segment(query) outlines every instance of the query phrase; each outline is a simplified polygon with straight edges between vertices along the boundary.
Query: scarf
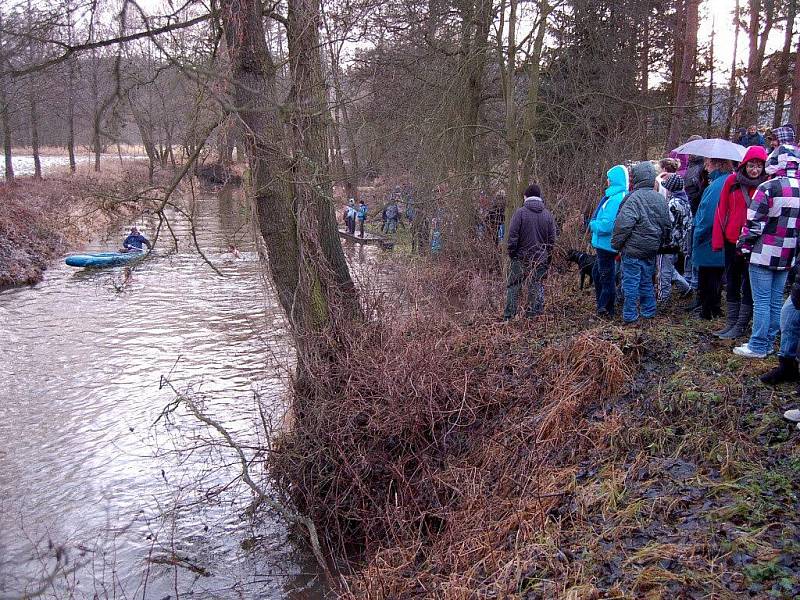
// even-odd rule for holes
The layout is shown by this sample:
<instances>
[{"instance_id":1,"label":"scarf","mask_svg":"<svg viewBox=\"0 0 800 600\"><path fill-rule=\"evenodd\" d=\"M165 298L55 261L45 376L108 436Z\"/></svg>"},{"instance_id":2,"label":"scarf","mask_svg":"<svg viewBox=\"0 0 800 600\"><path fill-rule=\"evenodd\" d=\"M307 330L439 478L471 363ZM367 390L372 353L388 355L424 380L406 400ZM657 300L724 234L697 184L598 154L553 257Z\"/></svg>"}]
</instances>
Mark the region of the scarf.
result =
<instances>
[{"instance_id":1,"label":"scarf","mask_svg":"<svg viewBox=\"0 0 800 600\"><path fill-rule=\"evenodd\" d=\"M751 178L746 174L746 170L743 168L736 172L736 182L740 187L755 188L768 179L766 174L762 169L762 174L756 178Z\"/></svg>"}]
</instances>

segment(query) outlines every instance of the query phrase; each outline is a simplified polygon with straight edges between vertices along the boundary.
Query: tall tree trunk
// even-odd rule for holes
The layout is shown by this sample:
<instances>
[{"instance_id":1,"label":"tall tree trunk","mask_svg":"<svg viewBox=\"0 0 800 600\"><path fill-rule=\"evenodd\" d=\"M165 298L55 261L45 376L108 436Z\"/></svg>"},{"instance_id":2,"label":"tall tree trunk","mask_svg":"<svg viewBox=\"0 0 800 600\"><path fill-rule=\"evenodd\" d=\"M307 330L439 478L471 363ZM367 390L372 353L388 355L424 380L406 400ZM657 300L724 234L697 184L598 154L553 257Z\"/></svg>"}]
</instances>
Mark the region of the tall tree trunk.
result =
<instances>
[{"instance_id":1,"label":"tall tree trunk","mask_svg":"<svg viewBox=\"0 0 800 600\"><path fill-rule=\"evenodd\" d=\"M783 122L783 116L784 112L789 73L788 74L791 57L791 46L794 30L794 21L796 16L797 6L797 0L789 0L787 8L787 16L784 41L778 73L777 89L775 109L772 124L773 128L780 126Z\"/></svg>"},{"instance_id":2,"label":"tall tree trunk","mask_svg":"<svg viewBox=\"0 0 800 600\"><path fill-rule=\"evenodd\" d=\"M70 173L76 173L75 145L75 93L76 67L77 63L75 57L71 57L68 62L67 113L67 148L69 157ZM73 42L73 33L72 6L68 3L67 10L67 30L68 42L71 46Z\"/></svg>"},{"instance_id":3,"label":"tall tree trunk","mask_svg":"<svg viewBox=\"0 0 800 600\"><path fill-rule=\"evenodd\" d=\"M8 79L5 75L0 74L0 122L2 120L5 179L6 183L13 183L15 178L14 173L12 155L12 144L10 120L7 87L6 87Z\"/></svg>"},{"instance_id":4,"label":"tall tree trunk","mask_svg":"<svg viewBox=\"0 0 800 600\"><path fill-rule=\"evenodd\" d=\"M690 0L676 0L676 12L674 17L673 42L673 58L671 64L671 99L674 104L677 95L683 66L683 60L685 55L686 33L686 20L687 2Z\"/></svg>"},{"instance_id":5,"label":"tall tree trunk","mask_svg":"<svg viewBox=\"0 0 800 600\"><path fill-rule=\"evenodd\" d=\"M534 143L536 130L538 126L538 113L540 82L541 64L548 19L553 10L550 0L539 0L538 7L538 22L536 34L527 65L527 73L529 82L523 118L523 159L522 182L526 186L530 181L534 170L535 158L535 147ZM510 218L513 213L510 204L515 204L514 208L521 206L522 199L507 199L507 222L510 222Z\"/></svg>"},{"instance_id":6,"label":"tall tree trunk","mask_svg":"<svg viewBox=\"0 0 800 600\"><path fill-rule=\"evenodd\" d=\"M8 66L6 56L0 53L0 125L2 126L4 159L4 173L6 183L14 183L14 176L12 153L12 147L9 100L9 85L10 77L4 73ZM2 10L0 13L0 50L2 47L3 23Z\"/></svg>"},{"instance_id":7,"label":"tall tree trunk","mask_svg":"<svg viewBox=\"0 0 800 600\"><path fill-rule=\"evenodd\" d=\"M456 168L462 179L462 184L467 190L474 185L475 171L475 145L480 123L480 113L488 48L488 38L491 24L492 8L492 0L466 0L461 16L462 22L462 38L461 42L463 59L462 70L465 75L463 82L463 95L457 99L457 104L460 108L460 116Z\"/></svg>"},{"instance_id":8,"label":"tall tree trunk","mask_svg":"<svg viewBox=\"0 0 800 600\"><path fill-rule=\"evenodd\" d=\"M694 62L697 46L698 14L699 0L687 0L686 7L685 36L680 80L678 85L672 117L666 147L667 152L676 147L681 139L683 123L686 113L686 106L689 96L689 90L694 78Z\"/></svg>"},{"instance_id":9,"label":"tall tree trunk","mask_svg":"<svg viewBox=\"0 0 800 600\"><path fill-rule=\"evenodd\" d=\"M748 29L750 54L748 60L747 79L747 85L742 102L740 125L746 127L757 123L759 118L758 97L761 90L761 77L766 45L774 20L774 0L764 0L763 10L762 12L761 0L750 0L750 20ZM763 11L765 22L763 30L759 31L760 19Z\"/></svg>"},{"instance_id":10,"label":"tall tree trunk","mask_svg":"<svg viewBox=\"0 0 800 600\"><path fill-rule=\"evenodd\" d=\"M508 148L508 168L506 192L507 196L507 211L509 204L517 206L520 202L520 174L519 170L520 136L518 129L515 96L516 84L516 33L518 0L509 0L509 11L507 33L507 44L505 60L505 66L502 70L503 78L503 90L505 103L506 141ZM505 3L503 3L500 10L504 12ZM502 30L498 34L502 36Z\"/></svg>"},{"instance_id":11,"label":"tall tree trunk","mask_svg":"<svg viewBox=\"0 0 800 600\"><path fill-rule=\"evenodd\" d=\"M38 114L36 96L36 92L32 78L29 82L29 97L30 117L31 139L31 145L34 164L34 179L41 180L42 176L42 171L40 155L38 125Z\"/></svg>"},{"instance_id":12,"label":"tall tree trunk","mask_svg":"<svg viewBox=\"0 0 800 600\"><path fill-rule=\"evenodd\" d=\"M714 58L714 48L715 28L712 23L712 30L710 42L709 57L709 64L710 72L708 94L707 112L706 131L706 137L710 139L711 135L713 117L714 95L714 73L715 69Z\"/></svg>"},{"instance_id":13,"label":"tall tree trunk","mask_svg":"<svg viewBox=\"0 0 800 600\"><path fill-rule=\"evenodd\" d=\"M75 174L76 170L75 143L75 102L74 98L75 82L75 61L70 59L69 64L67 110L67 147L69 158L70 172Z\"/></svg>"},{"instance_id":14,"label":"tall tree trunk","mask_svg":"<svg viewBox=\"0 0 800 600\"><path fill-rule=\"evenodd\" d=\"M796 47L795 54L792 85L791 100L791 109L790 122L796 126L800 125L800 39L799 39Z\"/></svg>"},{"instance_id":15,"label":"tall tree trunk","mask_svg":"<svg viewBox=\"0 0 800 600\"><path fill-rule=\"evenodd\" d=\"M734 109L736 104L737 87L736 69L738 45L740 28L739 23L739 0L736 1L734 16L734 25L735 31L734 36L733 55L731 63L731 71L728 94L728 102L726 119L725 123L724 138L729 140L731 133Z\"/></svg>"},{"instance_id":16,"label":"tall tree trunk","mask_svg":"<svg viewBox=\"0 0 800 600\"><path fill-rule=\"evenodd\" d=\"M231 65L234 103L245 125L245 140L251 175L251 185L258 225L265 244L272 279L280 302L289 320L297 347L301 371L305 353L319 349L309 347L309 334L335 324L339 317L348 320L359 314L357 295L347 267L339 239L330 197L330 180L328 174L324 89L321 74L317 30L318 6L314 0L290 0L288 18L292 83L291 98L293 161L284 150L285 134L279 114L280 106L276 92L276 65L266 45L261 4L258 0L222 0L221 13Z\"/></svg>"},{"instance_id":17,"label":"tall tree trunk","mask_svg":"<svg viewBox=\"0 0 800 600\"><path fill-rule=\"evenodd\" d=\"M32 72L27 79L29 107L30 111L30 124L31 146L34 164L34 179L41 180L42 176L42 172L39 145L38 118L37 104L36 74ZM32 65L36 64L37 60L34 44L36 43L32 37L27 42L27 54L28 64ZM28 25L32 27L35 21L35 17L32 9L31 0L27 0L26 14Z\"/></svg>"},{"instance_id":18,"label":"tall tree trunk","mask_svg":"<svg viewBox=\"0 0 800 600\"><path fill-rule=\"evenodd\" d=\"M93 103L92 136L92 144L94 155L94 171L99 173L102 150L100 136L101 134L101 127L102 115L100 107L98 74L99 62L95 51L93 49L92 54L92 71L90 79L91 91Z\"/></svg>"}]
</instances>

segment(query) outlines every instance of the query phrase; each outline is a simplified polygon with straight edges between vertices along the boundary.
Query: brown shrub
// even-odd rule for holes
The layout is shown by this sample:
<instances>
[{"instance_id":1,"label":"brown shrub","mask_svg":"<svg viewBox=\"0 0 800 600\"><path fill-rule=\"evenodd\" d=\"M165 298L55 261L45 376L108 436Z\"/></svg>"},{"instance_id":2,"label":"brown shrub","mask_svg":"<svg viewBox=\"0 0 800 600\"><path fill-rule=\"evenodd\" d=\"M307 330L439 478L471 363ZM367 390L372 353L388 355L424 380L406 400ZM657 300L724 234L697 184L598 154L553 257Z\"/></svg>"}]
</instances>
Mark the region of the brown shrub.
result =
<instances>
[{"instance_id":1,"label":"brown shrub","mask_svg":"<svg viewBox=\"0 0 800 600\"><path fill-rule=\"evenodd\" d=\"M337 343L336 360L309 365L312 383L304 382L293 429L283 436L272 459L278 487L314 520L336 565L347 572L356 563L362 567L348 582L353 597L386 598L430 597L467 598L514 593L533 563L538 536L549 523L548 514L569 495L575 464L594 440L586 416L593 405L620 392L630 380L633 362L623 353L624 335L588 330L565 342L551 343L550 334L564 330L546 318L506 326L471 314L447 319L452 310L426 311L367 325ZM461 277L477 277L453 273L452 287L467 285ZM446 265L432 264L430 272L446 273ZM453 290L441 286L438 292L449 297ZM433 304L435 292L426 297Z\"/></svg>"}]
</instances>

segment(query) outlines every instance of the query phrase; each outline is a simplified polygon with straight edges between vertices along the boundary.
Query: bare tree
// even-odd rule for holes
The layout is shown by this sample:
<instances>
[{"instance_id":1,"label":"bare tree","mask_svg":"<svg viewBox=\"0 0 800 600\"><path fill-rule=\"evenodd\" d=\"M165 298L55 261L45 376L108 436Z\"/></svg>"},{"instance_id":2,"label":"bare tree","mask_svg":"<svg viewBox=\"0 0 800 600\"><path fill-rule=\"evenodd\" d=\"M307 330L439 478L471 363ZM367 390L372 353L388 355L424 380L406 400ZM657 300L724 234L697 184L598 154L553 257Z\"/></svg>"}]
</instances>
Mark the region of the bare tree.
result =
<instances>
[{"instance_id":1,"label":"bare tree","mask_svg":"<svg viewBox=\"0 0 800 600\"><path fill-rule=\"evenodd\" d=\"M671 122L666 144L666 150L668 151L677 146L681 138L683 123L686 113L686 107L690 94L690 89L694 79L694 66L697 49L697 34L699 23L699 0L686 0L685 38L684 38L680 77L677 87Z\"/></svg>"},{"instance_id":2,"label":"bare tree","mask_svg":"<svg viewBox=\"0 0 800 600\"><path fill-rule=\"evenodd\" d=\"M747 86L742 101L739 122L743 125L755 124L758 119L758 97L761 90L761 75L768 37L773 26L775 15L775 0L769 0L761 0L750 0L750 16L748 28L749 46L749 55L747 71ZM764 17L763 27L761 23L762 12Z\"/></svg>"},{"instance_id":3,"label":"bare tree","mask_svg":"<svg viewBox=\"0 0 800 600\"><path fill-rule=\"evenodd\" d=\"M777 127L781 125L783 121L783 115L785 111L785 104L787 89L789 85L789 68L791 60L791 49L794 30L794 23L797 11L797 0L788 0L785 29L784 34L784 43L780 58L780 62L777 75L777 89L775 106L775 110L772 122L772 127Z\"/></svg>"}]
</instances>

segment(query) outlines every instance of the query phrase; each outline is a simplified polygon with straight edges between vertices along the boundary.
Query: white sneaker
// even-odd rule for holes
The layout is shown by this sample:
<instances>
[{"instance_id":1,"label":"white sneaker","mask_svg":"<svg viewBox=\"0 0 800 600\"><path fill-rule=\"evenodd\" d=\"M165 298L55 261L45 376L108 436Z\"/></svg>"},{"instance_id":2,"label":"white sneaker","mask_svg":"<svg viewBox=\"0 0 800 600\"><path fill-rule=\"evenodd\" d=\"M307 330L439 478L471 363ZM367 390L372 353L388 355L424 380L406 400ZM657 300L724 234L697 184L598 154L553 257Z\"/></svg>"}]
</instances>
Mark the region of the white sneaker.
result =
<instances>
[{"instance_id":1,"label":"white sneaker","mask_svg":"<svg viewBox=\"0 0 800 600\"><path fill-rule=\"evenodd\" d=\"M783 415L784 419L800 424L800 410L796 409L792 409L794 410L789 410L785 411Z\"/></svg>"},{"instance_id":2,"label":"white sneaker","mask_svg":"<svg viewBox=\"0 0 800 600\"><path fill-rule=\"evenodd\" d=\"M734 354L747 358L755 358L762 359L766 358L767 354L765 353L759 353L753 352L750 348L748 343L744 344L734 348L733 351Z\"/></svg>"}]
</instances>

